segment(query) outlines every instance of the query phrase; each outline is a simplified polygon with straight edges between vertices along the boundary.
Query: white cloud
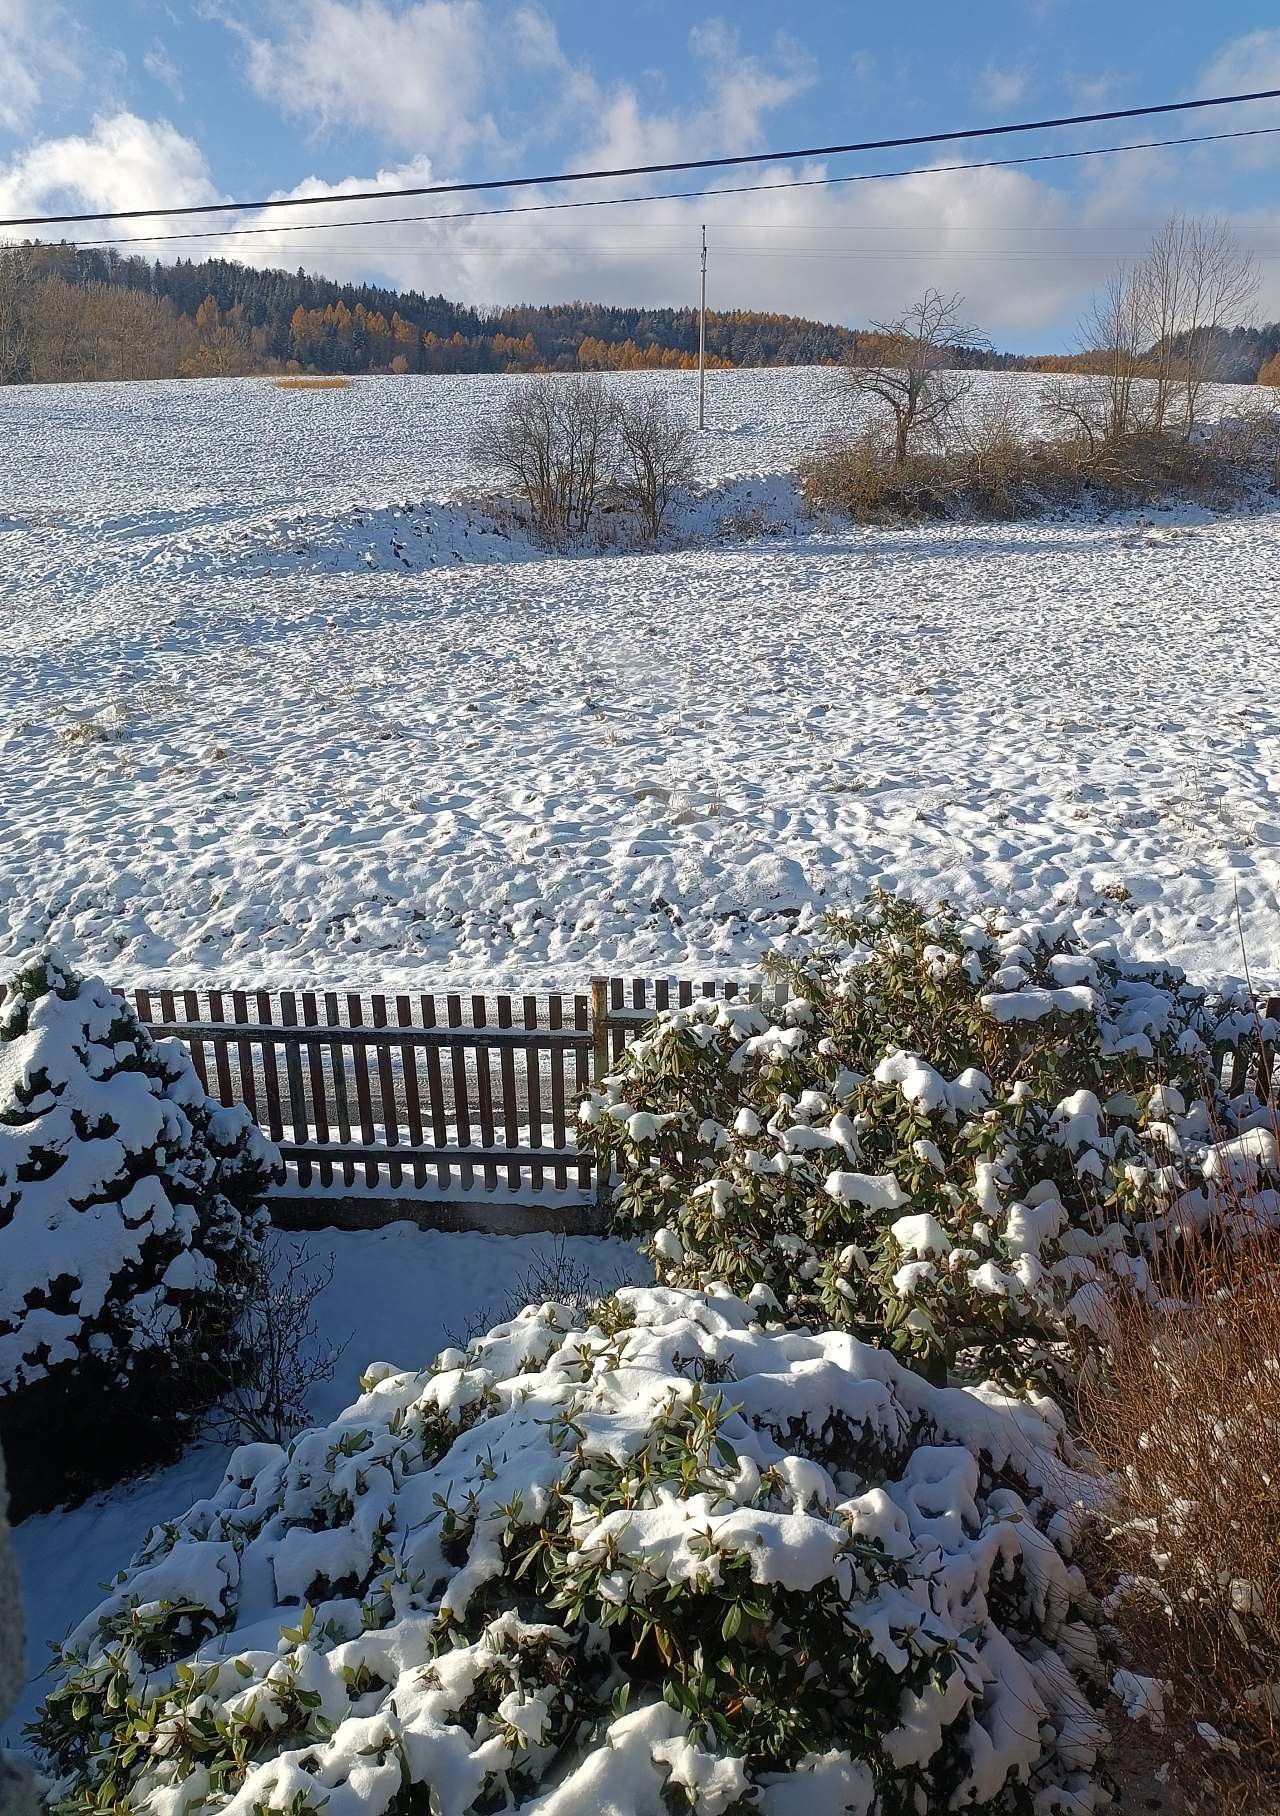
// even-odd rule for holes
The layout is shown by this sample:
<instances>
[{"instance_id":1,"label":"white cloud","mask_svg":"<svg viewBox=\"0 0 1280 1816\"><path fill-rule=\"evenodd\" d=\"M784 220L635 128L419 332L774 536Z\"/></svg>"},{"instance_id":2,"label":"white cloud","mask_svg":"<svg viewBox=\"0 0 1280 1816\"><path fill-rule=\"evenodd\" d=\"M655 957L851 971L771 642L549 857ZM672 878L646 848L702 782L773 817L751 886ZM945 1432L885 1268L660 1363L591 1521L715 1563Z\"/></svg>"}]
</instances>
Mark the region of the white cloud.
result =
<instances>
[{"instance_id":1,"label":"white cloud","mask_svg":"<svg viewBox=\"0 0 1280 1816\"><path fill-rule=\"evenodd\" d=\"M183 101L184 93L180 72L158 39L143 57L143 67L147 74L170 90L178 101Z\"/></svg>"},{"instance_id":2,"label":"white cloud","mask_svg":"<svg viewBox=\"0 0 1280 1816\"><path fill-rule=\"evenodd\" d=\"M201 148L165 120L148 121L126 111L95 120L89 133L37 141L0 166L0 212L6 215L139 208L220 200ZM82 237L96 237L89 230Z\"/></svg>"},{"instance_id":3,"label":"white cloud","mask_svg":"<svg viewBox=\"0 0 1280 1816\"><path fill-rule=\"evenodd\" d=\"M438 289L420 255L413 250L415 242L436 240L434 226L412 224L345 226L328 224L379 213L379 204L342 202L345 196L372 189L400 189L425 185L432 180L431 160L424 158L377 170L375 176L357 175L332 183L310 177L288 191L275 192L274 201L303 197L334 197L334 208L265 208L248 222L256 231L247 233L231 228L206 255L233 258L255 266L296 269L300 264L344 281L371 281L380 274L404 288L423 288ZM433 212L433 198L425 197L419 202L408 200L385 205L390 214ZM283 232L287 228L296 228L305 219L306 231Z\"/></svg>"},{"instance_id":4,"label":"white cloud","mask_svg":"<svg viewBox=\"0 0 1280 1816\"><path fill-rule=\"evenodd\" d=\"M1280 87L1280 29L1263 29L1231 39L1204 70L1197 87L1197 92L1209 94L1251 92L1256 90Z\"/></svg>"},{"instance_id":5,"label":"white cloud","mask_svg":"<svg viewBox=\"0 0 1280 1816\"><path fill-rule=\"evenodd\" d=\"M986 106L998 113L1006 110L1016 104L1026 93L1028 82L1026 72L1016 69L1003 69L989 62L976 78L976 90L979 97Z\"/></svg>"},{"instance_id":6,"label":"white cloud","mask_svg":"<svg viewBox=\"0 0 1280 1816\"><path fill-rule=\"evenodd\" d=\"M41 4L41 0L0 0L0 130L17 133L26 127L49 90L72 85L78 74L74 51L75 27L58 4Z\"/></svg>"},{"instance_id":7,"label":"white cloud","mask_svg":"<svg viewBox=\"0 0 1280 1816\"><path fill-rule=\"evenodd\" d=\"M1217 95L1280 88L1280 29L1264 29L1229 40L1194 82L1196 95ZM1274 102L1262 102L1231 110L1215 110L1203 116L1205 131L1221 131L1280 126L1280 105ZM1238 167L1256 169L1274 163L1280 155L1276 136L1251 140L1243 139L1230 149Z\"/></svg>"},{"instance_id":8,"label":"white cloud","mask_svg":"<svg viewBox=\"0 0 1280 1816\"><path fill-rule=\"evenodd\" d=\"M218 14L245 46L247 75L255 91L290 117L313 121L319 128L356 127L411 151L454 157L478 143L494 143L500 138L491 117L482 111L495 48L481 0L420 0L400 11L383 0L301 0L280 13L276 35L258 35L224 10Z\"/></svg>"}]
</instances>

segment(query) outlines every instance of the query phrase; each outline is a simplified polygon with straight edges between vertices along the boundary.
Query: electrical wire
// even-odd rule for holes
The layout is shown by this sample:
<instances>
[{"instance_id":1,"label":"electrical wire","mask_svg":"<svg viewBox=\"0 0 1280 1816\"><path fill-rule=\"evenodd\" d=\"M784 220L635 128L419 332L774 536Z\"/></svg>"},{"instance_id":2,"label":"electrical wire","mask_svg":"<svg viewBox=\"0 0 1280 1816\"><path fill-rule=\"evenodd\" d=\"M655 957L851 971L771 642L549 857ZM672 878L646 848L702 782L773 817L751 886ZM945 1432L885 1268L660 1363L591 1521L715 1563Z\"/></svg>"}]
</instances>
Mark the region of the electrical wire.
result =
<instances>
[{"instance_id":1,"label":"electrical wire","mask_svg":"<svg viewBox=\"0 0 1280 1816\"><path fill-rule=\"evenodd\" d=\"M1270 89L1074 115L840 144L621 167L589 169L548 174L352 192L343 200L362 201L531 187L777 163L1050 130L1268 100L1280 99L1280 89ZM301 208L331 203L332 197L298 196L275 199L163 206L159 207L0 218L0 228L41 226L207 214L256 212L270 208Z\"/></svg>"},{"instance_id":2,"label":"electrical wire","mask_svg":"<svg viewBox=\"0 0 1280 1816\"><path fill-rule=\"evenodd\" d=\"M339 228L448 222L572 211L594 207L611 207L813 188L828 188L913 177L1015 167L1276 135L1280 127L1268 127L1027 155L1012 158L972 161L825 177L616 197L599 197L505 207L313 222L278 223L268 227L238 227L200 230L181 233L102 238L69 242L86 249L139 245L153 246L212 239L319 232ZM322 199L335 207L354 198L334 196ZM774 232L779 224L767 223L767 229ZM1091 231L1062 227L1056 231ZM396 192L373 192L385 196Z\"/></svg>"}]
</instances>

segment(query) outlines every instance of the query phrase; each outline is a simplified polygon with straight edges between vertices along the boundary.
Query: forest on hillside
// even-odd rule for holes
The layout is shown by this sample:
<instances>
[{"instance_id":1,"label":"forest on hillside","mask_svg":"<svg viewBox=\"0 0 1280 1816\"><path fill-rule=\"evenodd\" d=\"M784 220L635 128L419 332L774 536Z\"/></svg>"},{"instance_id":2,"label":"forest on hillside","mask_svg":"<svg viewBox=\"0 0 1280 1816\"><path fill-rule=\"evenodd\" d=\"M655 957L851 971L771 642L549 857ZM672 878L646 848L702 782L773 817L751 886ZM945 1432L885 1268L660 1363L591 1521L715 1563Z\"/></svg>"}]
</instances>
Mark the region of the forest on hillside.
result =
<instances>
[{"instance_id":1,"label":"forest on hillside","mask_svg":"<svg viewBox=\"0 0 1280 1816\"><path fill-rule=\"evenodd\" d=\"M0 248L0 384L300 372L324 374L480 372L690 367L697 364L698 316L693 308L628 307L578 302L479 310L437 294L341 283L304 272L253 268L225 259L164 263L66 244L31 243ZM777 313L733 310L707 313L707 363L719 367L815 365L875 354L877 334ZM1222 378L1249 383L1280 354L1280 325L1221 331L1218 367ZM959 346L953 350L956 365L1006 370L1072 370L1088 363L1088 355L1025 356Z\"/></svg>"}]
</instances>

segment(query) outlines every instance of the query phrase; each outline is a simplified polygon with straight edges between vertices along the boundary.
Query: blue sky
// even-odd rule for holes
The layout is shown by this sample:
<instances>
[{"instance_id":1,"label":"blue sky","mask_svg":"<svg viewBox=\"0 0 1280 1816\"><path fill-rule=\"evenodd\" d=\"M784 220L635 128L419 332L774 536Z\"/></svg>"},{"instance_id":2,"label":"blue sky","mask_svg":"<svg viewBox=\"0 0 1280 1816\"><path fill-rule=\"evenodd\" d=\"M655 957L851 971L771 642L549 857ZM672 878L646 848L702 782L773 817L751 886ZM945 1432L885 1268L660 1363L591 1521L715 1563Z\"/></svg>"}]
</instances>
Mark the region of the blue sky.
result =
<instances>
[{"instance_id":1,"label":"blue sky","mask_svg":"<svg viewBox=\"0 0 1280 1816\"><path fill-rule=\"evenodd\" d=\"M1225 4L1215 10L1164 0L1004 0L982 5L924 3L905 9L816 0L786 9L757 0L705 7L654 0L181 0L0 0L0 213L337 191L595 163L618 164L950 128L1280 84L1280 35L1273 7ZM573 297L661 302L693 300L699 223L708 221L713 304L772 308L856 322L884 316L930 281L965 292L969 313L1006 347L1065 346L1091 286L1176 208L1225 214L1260 258L1262 313L1280 317L1280 135L1267 139L1035 167L914 176L898 182L802 189L508 219L356 227L344 223L377 207L317 210L315 232L287 233L297 214L265 216L270 234L244 238L226 221L206 241L137 247L148 254L203 250L444 291L479 303ZM1280 106L1269 104L1162 122L1077 131L906 160L922 163L1280 123ZM772 170L775 179L895 167L904 159L883 156Z\"/></svg>"}]
</instances>

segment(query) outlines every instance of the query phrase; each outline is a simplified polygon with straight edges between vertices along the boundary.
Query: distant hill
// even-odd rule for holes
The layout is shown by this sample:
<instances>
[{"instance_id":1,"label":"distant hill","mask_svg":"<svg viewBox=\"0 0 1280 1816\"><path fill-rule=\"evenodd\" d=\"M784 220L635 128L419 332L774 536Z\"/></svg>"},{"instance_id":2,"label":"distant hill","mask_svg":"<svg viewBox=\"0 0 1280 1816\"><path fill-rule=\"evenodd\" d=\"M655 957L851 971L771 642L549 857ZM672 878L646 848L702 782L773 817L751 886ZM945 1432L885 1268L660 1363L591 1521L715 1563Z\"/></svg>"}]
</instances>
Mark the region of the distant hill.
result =
<instances>
[{"instance_id":1,"label":"distant hill","mask_svg":"<svg viewBox=\"0 0 1280 1816\"><path fill-rule=\"evenodd\" d=\"M224 259L160 263L103 250L39 243L0 250L0 382L43 381L300 371L339 375L367 372L470 372L687 367L697 363L698 315L692 308L625 307L583 302L513 306L483 311L436 294L338 282L303 271L260 270ZM777 313L738 310L708 312L707 355L714 366L781 366L837 363L877 339L872 333ZM1280 349L1280 324L1262 329L1236 329L1222 335L1225 376L1249 382ZM1070 370L1081 362L1070 355L1022 356L958 347L957 365L1006 370Z\"/></svg>"}]
</instances>

